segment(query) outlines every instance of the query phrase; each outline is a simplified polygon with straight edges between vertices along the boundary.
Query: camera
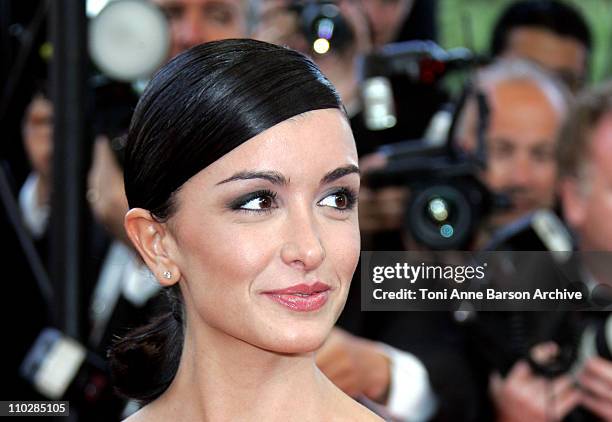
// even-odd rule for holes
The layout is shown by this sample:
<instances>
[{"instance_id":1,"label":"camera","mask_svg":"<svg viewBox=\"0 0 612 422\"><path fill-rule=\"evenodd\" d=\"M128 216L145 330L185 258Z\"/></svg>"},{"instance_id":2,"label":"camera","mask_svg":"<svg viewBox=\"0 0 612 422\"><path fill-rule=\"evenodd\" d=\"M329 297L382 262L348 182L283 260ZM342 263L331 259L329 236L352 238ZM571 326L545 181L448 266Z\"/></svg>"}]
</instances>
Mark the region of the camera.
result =
<instances>
[{"instance_id":1,"label":"camera","mask_svg":"<svg viewBox=\"0 0 612 422\"><path fill-rule=\"evenodd\" d=\"M354 33L346 19L343 16L339 8L333 1L317 1L295 2L290 5L289 10L296 13L298 17L298 26L308 43L311 49L314 53L322 55L331 51L342 52L351 46L354 41Z\"/></svg>"},{"instance_id":2,"label":"camera","mask_svg":"<svg viewBox=\"0 0 612 422\"><path fill-rule=\"evenodd\" d=\"M107 365L103 358L89 350L83 345L54 328L48 327L43 329L26 355L20 367L20 375L29 382L42 397L53 400L69 400L73 410L77 410L82 417L92 412L111 420L114 415L118 414L125 405L123 401L116 398L114 394Z\"/></svg>"},{"instance_id":3,"label":"camera","mask_svg":"<svg viewBox=\"0 0 612 422\"><path fill-rule=\"evenodd\" d=\"M169 27L163 12L154 4L137 0L118 0L109 3L92 19L89 25L88 43L89 55L97 71L88 81L91 96L90 113L92 120L93 135L103 134L110 140L112 149L119 164L123 165L125 140L123 136L127 131L132 114L139 97L137 82L148 79L163 63L168 56L170 47L170 36ZM136 20L140 25L133 25Z\"/></svg>"},{"instance_id":4,"label":"camera","mask_svg":"<svg viewBox=\"0 0 612 422\"><path fill-rule=\"evenodd\" d=\"M390 44L364 57L360 65L363 82L362 87L362 95L364 107L365 124L369 130L376 131L389 129L394 127L398 121L396 113L396 105L399 99L394 96L394 85L399 85L400 91L404 84L432 87L438 84L444 76L458 70L469 69L486 61L484 57L475 55L469 50L465 48L457 48L446 51L433 41L425 40L416 40Z\"/></svg>"},{"instance_id":5,"label":"camera","mask_svg":"<svg viewBox=\"0 0 612 422\"><path fill-rule=\"evenodd\" d=\"M432 250L458 250L467 249L473 240L478 223L496 209L509 206L507 198L488 190L480 180L478 175L486 166L484 135L488 122L489 111L485 96L475 92L479 112L478 144L476 151L470 153L458 147L455 137L458 118L470 95L474 94L469 83L455 107L440 110L432 119L435 135L430 130L424 139L409 140L385 145L377 150L387 158L386 167L365 174L364 183L374 189L389 186L406 186L410 192L404 220L406 233L420 244ZM401 77L422 85L438 84L447 74L459 70L467 70L486 62L485 58L472 54L468 49L458 48L446 51L431 41L409 41L385 46L379 51L365 57L361 65L363 82L362 87L365 124L371 130L385 130L396 126L395 100L390 82L391 78Z\"/></svg>"},{"instance_id":6,"label":"camera","mask_svg":"<svg viewBox=\"0 0 612 422\"><path fill-rule=\"evenodd\" d=\"M435 143L428 139L406 141L382 146L378 151L386 157L387 163L385 167L367 173L364 177L365 184L374 189L389 186L408 186L409 196L404 220L406 232L420 244L432 250L463 250L468 249L473 240L479 222L497 209L502 209L510 206L509 200L506 196L492 192L480 181L479 174L486 166L486 156L484 135L488 122L488 108L484 95L476 94L479 116L478 145L475 151L469 153L456 145L455 135L458 116L470 93L468 88L461 98L456 108L446 137L441 144Z\"/></svg>"}]
</instances>

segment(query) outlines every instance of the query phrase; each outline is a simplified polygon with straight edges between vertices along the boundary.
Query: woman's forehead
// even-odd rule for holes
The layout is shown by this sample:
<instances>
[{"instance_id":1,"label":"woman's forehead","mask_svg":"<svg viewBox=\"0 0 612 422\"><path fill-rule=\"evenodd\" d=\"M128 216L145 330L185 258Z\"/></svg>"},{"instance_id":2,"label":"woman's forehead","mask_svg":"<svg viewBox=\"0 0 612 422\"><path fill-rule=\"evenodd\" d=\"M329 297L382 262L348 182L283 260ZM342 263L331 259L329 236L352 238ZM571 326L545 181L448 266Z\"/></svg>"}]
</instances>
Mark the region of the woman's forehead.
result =
<instances>
[{"instance_id":1,"label":"woman's forehead","mask_svg":"<svg viewBox=\"0 0 612 422\"><path fill-rule=\"evenodd\" d=\"M226 175L230 172L258 169L276 170L285 173L295 173L317 171L329 171L329 167L350 164L357 165L357 154L351 130L346 119L339 110L326 109L308 112L282 122L243 143L210 165L206 170L211 177Z\"/></svg>"}]
</instances>

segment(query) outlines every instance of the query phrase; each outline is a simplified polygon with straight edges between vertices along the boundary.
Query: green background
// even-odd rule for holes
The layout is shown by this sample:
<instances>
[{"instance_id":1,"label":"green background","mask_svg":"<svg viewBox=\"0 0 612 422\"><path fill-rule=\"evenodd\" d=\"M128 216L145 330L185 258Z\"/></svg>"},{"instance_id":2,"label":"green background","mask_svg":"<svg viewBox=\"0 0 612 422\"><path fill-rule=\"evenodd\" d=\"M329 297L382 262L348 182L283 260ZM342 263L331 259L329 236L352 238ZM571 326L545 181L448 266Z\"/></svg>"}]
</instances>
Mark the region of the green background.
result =
<instances>
[{"instance_id":1,"label":"green background","mask_svg":"<svg viewBox=\"0 0 612 422\"><path fill-rule=\"evenodd\" d=\"M439 18L438 30L440 43L443 47L448 48L463 46L482 53L488 52L489 40L493 26L502 10L514 0L439 0L438 8ZM593 51L588 82L597 82L612 76L612 0L566 0L566 2L576 7L586 19L591 30L593 42Z\"/></svg>"}]
</instances>

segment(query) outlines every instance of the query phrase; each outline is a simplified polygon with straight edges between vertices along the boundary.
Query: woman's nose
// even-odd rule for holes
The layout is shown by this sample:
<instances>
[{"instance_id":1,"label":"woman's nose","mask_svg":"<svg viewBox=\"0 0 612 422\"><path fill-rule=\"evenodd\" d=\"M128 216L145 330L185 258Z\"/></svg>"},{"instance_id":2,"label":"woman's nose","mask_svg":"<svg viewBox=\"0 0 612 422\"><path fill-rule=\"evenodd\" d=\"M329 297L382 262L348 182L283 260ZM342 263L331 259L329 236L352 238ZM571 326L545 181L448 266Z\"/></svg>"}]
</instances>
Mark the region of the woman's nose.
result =
<instances>
[{"instance_id":1,"label":"woman's nose","mask_svg":"<svg viewBox=\"0 0 612 422\"><path fill-rule=\"evenodd\" d=\"M325 258L325 249L321 240L315 219L311 212L302 211L299 216L293 216L287 220L286 238L281 250L281 259L288 265L307 271L315 269L320 265Z\"/></svg>"}]
</instances>

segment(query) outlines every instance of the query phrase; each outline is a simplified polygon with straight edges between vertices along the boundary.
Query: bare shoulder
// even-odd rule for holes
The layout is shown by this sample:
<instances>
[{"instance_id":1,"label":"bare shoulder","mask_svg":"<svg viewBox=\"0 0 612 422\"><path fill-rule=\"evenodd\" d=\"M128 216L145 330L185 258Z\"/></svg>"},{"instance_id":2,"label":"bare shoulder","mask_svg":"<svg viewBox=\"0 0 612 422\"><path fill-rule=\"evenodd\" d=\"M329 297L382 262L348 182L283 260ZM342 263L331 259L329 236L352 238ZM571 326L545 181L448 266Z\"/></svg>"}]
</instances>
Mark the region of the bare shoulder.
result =
<instances>
[{"instance_id":1,"label":"bare shoulder","mask_svg":"<svg viewBox=\"0 0 612 422\"><path fill-rule=\"evenodd\" d=\"M186 420L188 419L182 411L185 408L184 403L179 403L173 402L167 398L165 394L162 395L144 406L142 408L126 419L122 422L166 422L170 420Z\"/></svg>"},{"instance_id":2,"label":"bare shoulder","mask_svg":"<svg viewBox=\"0 0 612 422\"><path fill-rule=\"evenodd\" d=\"M353 413L350 417L352 421L365 422L382 422L385 420L379 416L366 407L355 401L353 401L355 405L355 409Z\"/></svg>"},{"instance_id":3,"label":"bare shoulder","mask_svg":"<svg viewBox=\"0 0 612 422\"><path fill-rule=\"evenodd\" d=\"M339 422L347 421L356 422L380 422L385 420L377 415L369 409L342 392L338 389L338 393L335 398L334 409L334 416L329 419Z\"/></svg>"}]
</instances>

